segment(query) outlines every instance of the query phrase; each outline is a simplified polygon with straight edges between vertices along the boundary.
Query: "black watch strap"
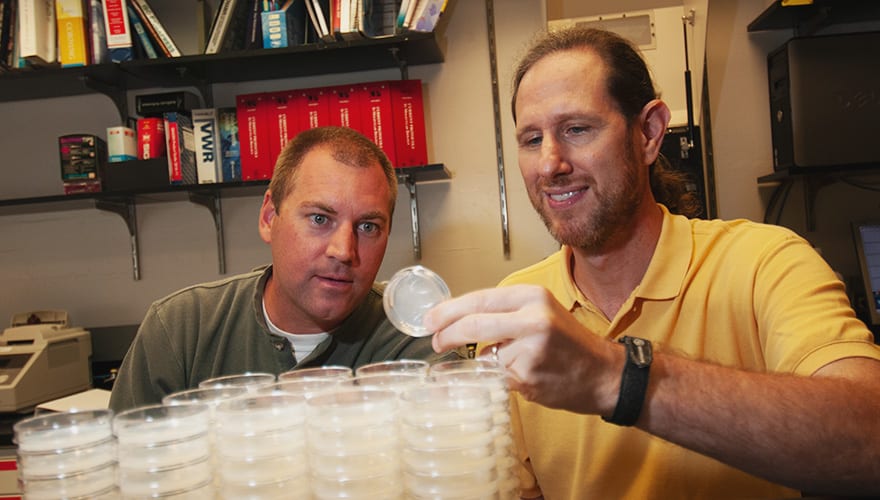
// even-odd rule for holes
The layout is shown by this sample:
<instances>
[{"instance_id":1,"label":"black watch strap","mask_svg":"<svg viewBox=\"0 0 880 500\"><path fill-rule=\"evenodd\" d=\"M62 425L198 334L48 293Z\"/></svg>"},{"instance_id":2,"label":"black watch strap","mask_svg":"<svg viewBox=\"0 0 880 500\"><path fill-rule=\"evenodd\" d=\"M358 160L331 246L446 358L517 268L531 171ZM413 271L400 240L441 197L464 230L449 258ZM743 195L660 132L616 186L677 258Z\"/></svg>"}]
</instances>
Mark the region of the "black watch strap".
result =
<instances>
[{"instance_id":1,"label":"black watch strap","mask_svg":"<svg viewBox=\"0 0 880 500\"><path fill-rule=\"evenodd\" d=\"M651 341L634 337L624 336L618 340L626 346L626 359L622 375L619 395L617 403L613 413L610 417L601 417L605 421L622 426L633 426L639 418L645 398L648 382L650 367L653 359Z\"/></svg>"}]
</instances>

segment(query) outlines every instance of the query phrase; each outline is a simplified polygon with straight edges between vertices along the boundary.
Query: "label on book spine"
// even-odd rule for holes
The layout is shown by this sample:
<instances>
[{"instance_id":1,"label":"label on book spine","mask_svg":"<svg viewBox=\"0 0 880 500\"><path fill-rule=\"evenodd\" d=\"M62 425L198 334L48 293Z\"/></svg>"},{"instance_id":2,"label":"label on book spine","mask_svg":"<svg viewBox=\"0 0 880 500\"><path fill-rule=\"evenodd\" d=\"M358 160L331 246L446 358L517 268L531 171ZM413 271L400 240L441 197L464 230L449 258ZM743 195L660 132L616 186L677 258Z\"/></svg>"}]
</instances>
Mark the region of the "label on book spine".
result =
<instances>
[{"instance_id":1,"label":"label on book spine","mask_svg":"<svg viewBox=\"0 0 880 500\"><path fill-rule=\"evenodd\" d=\"M133 45L126 6L124 0L103 0L103 5L105 26L107 42L112 62L119 62L131 60L133 56Z\"/></svg>"},{"instance_id":2,"label":"label on book spine","mask_svg":"<svg viewBox=\"0 0 880 500\"><path fill-rule=\"evenodd\" d=\"M219 136L217 124L217 114L215 109L211 108L193 109L192 114L196 164L199 183L214 183L222 181L222 175L219 171L220 162L219 153Z\"/></svg>"}]
</instances>

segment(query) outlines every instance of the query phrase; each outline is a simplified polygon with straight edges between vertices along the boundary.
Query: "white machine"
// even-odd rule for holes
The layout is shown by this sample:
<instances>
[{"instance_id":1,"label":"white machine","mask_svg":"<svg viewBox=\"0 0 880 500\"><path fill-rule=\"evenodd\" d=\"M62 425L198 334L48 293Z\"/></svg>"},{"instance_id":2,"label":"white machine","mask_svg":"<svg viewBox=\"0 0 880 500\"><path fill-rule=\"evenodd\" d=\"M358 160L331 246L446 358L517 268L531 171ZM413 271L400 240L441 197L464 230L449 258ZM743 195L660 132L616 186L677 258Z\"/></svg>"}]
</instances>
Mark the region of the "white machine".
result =
<instances>
[{"instance_id":1,"label":"white machine","mask_svg":"<svg viewBox=\"0 0 880 500\"><path fill-rule=\"evenodd\" d=\"M44 402L91 388L91 342L90 333L82 328L68 326L68 314L63 311L35 311L14 315L10 326L0 334L0 412L16 412L33 407Z\"/></svg>"}]
</instances>

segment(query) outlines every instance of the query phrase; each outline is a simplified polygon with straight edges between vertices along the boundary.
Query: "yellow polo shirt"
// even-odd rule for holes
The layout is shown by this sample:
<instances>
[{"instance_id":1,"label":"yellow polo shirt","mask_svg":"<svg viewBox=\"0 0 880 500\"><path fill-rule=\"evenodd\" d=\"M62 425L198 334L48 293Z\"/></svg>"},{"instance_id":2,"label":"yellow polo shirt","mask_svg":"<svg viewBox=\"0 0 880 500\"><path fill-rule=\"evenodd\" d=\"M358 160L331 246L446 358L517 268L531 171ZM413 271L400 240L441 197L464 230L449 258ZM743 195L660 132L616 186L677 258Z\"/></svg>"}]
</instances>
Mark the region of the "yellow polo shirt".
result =
<instances>
[{"instance_id":1,"label":"yellow polo shirt","mask_svg":"<svg viewBox=\"0 0 880 500\"><path fill-rule=\"evenodd\" d=\"M568 267L572 251L566 247L542 261L507 277L500 286L526 283L543 285L590 330L609 339L627 335L649 338L657 351L671 351L697 359L751 371L809 375L834 360L850 357L880 358L880 347L874 345L871 333L853 314L842 284L810 244L788 229L746 221L690 220L682 216L673 216L663 206L664 218L659 242L643 280L610 322L575 286ZM549 409L512 394L513 430L524 467L522 473L523 496L543 494L546 500L627 499L781 498L798 496L797 492L755 477L634 428L623 428L602 421L600 417Z\"/></svg>"}]
</instances>

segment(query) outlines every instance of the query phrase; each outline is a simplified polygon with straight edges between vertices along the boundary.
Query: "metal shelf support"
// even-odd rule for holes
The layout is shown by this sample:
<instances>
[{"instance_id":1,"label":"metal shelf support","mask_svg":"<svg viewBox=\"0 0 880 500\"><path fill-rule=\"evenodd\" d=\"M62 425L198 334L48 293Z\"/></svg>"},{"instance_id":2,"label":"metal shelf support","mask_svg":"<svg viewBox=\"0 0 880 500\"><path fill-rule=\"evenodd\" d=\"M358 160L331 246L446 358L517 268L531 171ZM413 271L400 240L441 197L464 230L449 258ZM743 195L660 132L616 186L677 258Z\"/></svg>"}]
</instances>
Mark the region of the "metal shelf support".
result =
<instances>
[{"instance_id":1,"label":"metal shelf support","mask_svg":"<svg viewBox=\"0 0 880 500\"><path fill-rule=\"evenodd\" d=\"M420 231L419 224L419 212L417 192L417 184L413 175L403 175L398 177L402 179L408 190L410 198L410 206L412 226L412 239L414 256L417 260L421 258Z\"/></svg>"},{"instance_id":2,"label":"metal shelf support","mask_svg":"<svg viewBox=\"0 0 880 500\"><path fill-rule=\"evenodd\" d=\"M133 275L134 280L140 280L139 253L136 210L136 205L133 199L129 198L123 198L119 199L95 199L95 207L100 210L112 212L122 217L125 222L129 232L130 239Z\"/></svg>"},{"instance_id":3,"label":"metal shelf support","mask_svg":"<svg viewBox=\"0 0 880 500\"><path fill-rule=\"evenodd\" d=\"M218 269L220 274L226 274L225 241L223 225L220 193L216 191L204 192L193 191L189 193L189 198L191 202L205 207L210 211L214 221L216 236L216 240L218 255Z\"/></svg>"},{"instance_id":4,"label":"metal shelf support","mask_svg":"<svg viewBox=\"0 0 880 500\"><path fill-rule=\"evenodd\" d=\"M126 91L117 85L110 84L89 76L83 76L82 79L84 84L91 89L110 98L116 107L120 117L120 123L126 124L129 118L127 95Z\"/></svg>"}]
</instances>

